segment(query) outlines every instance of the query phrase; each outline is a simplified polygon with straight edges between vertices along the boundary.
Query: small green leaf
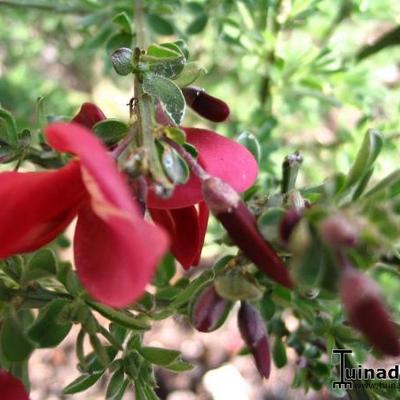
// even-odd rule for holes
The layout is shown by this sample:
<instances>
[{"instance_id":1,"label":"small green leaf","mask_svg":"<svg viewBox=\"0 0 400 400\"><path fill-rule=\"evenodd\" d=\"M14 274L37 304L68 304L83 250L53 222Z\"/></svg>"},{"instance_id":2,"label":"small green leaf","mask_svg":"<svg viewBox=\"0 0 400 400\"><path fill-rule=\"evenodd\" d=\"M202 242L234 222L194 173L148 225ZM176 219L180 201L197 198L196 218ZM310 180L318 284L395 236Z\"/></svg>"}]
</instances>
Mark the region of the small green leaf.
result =
<instances>
[{"instance_id":1,"label":"small green leaf","mask_svg":"<svg viewBox=\"0 0 400 400\"><path fill-rule=\"evenodd\" d=\"M36 252L31 259L24 269L22 279L22 284L25 284L31 281L39 279L44 277L53 276L57 274L57 260L55 255L53 251L49 249L43 249Z\"/></svg>"},{"instance_id":2,"label":"small green leaf","mask_svg":"<svg viewBox=\"0 0 400 400\"><path fill-rule=\"evenodd\" d=\"M142 347L139 352L146 360L154 364L162 366L166 366L175 362L179 358L181 354L179 351L161 348L155 347Z\"/></svg>"},{"instance_id":3,"label":"small green leaf","mask_svg":"<svg viewBox=\"0 0 400 400\"><path fill-rule=\"evenodd\" d=\"M107 54L111 54L115 51L120 48L131 48L132 46L132 41L133 37L132 34L127 33L123 32L118 32L109 37L107 41L106 46Z\"/></svg>"},{"instance_id":4,"label":"small green leaf","mask_svg":"<svg viewBox=\"0 0 400 400\"><path fill-rule=\"evenodd\" d=\"M61 321L60 316L64 308L70 302L60 299L56 299L40 310L40 312L37 318L29 328L28 332L28 336L42 348L49 347L55 347L66 337L72 327L71 323Z\"/></svg>"},{"instance_id":5,"label":"small green leaf","mask_svg":"<svg viewBox=\"0 0 400 400\"><path fill-rule=\"evenodd\" d=\"M2 352L7 359L12 362L18 362L23 361L29 357L34 348L34 344L25 333L21 322L15 309L7 306L2 324L0 343L1 341Z\"/></svg>"},{"instance_id":6,"label":"small green leaf","mask_svg":"<svg viewBox=\"0 0 400 400\"><path fill-rule=\"evenodd\" d=\"M122 12L118 14L112 19L112 22L116 25L124 32L130 34L132 34L132 28L130 20L126 12Z\"/></svg>"},{"instance_id":7,"label":"small green leaf","mask_svg":"<svg viewBox=\"0 0 400 400\"><path fill-rule=\"evenodd\" d=\"M117 310L89 300L87 302L92 308L111 321L129 328L142 330L145 329L149 329L150 325L146 321L138 319L128 312L121 310Z\"/></svg>"},{"instance_id":8,"label":"small green leaf","mask_svg":"<svg viewBox=\"0 0 400 400\"><path fill-rule=\"evenodd\" d=\"M121 391L125 392L126 386L124 388L124 379L125 375L123 369L118 369L112 376L107 387L106 396L106 400L116 400L121 398Z\"/></svg>"},{"instance_id":9,"label":"small green leaf","mask_svg":"<svg viewBox=\"0 0 400 400\"><path fill-rule=\"evenodd\" d=\"M2 139L12 146L15 146L17 143L17 129L15 120L11 113L4 109L0 106L0 123L2 119L3 120L6 128L7 134L4 138L2 136L1 140Z\"/></svg>"},{"instance_id":10,"label":"small green leaf","mask_svg":"<svg viewBox=\"0 0 400 400\"><path fill-rule=\"evenodd\" d=\"M182 93L178 86L170 80L164 77L151 73L149 73L144 75L143 86L143 90L150 95L159 99L166 113L175 125L180 125L184 117L186 104Z\"/></svg>"},{"instance_id":11,"label":"small green leaf","mask_svg":"<svg viewBox=\"0 0 400 400\"><path fill-rule=\"evenodd\" d=\"M274 344L272 350L272 356L275 364L278 369L283 367L287 364L287 360L286 349L283 343L281 338L277 336L275 339Z\"/></svg>"},{"instance_id":12,"label":"small green leaf","mask_svg":"<svg viewBox=\"0 0 400 400\"><path fill-rule=\"evenodd\" d=\"M63 394L68 395L69 395L81 392L86 390L95 384L100 378L103 374L104 372L105 371L91 374L85 374L80 376L73 381L69 384L63 389Z\"/></svg>"},{"instance_id":13,"label":"small green leaf","mask_svg":"<svg viewBox=\"0 0 400 400\"><path fill-rule=\"evenodd\" d=\"M158 287L166 286L168 285L170 280L175 274L176 270L175 261L174 257L170 254L168 253L164 258L158 267L155 275L153 281L154 285Z\"/></svg>"},{"instance_id":14,"label":"small green leaf","mask_svg":"<svg viewBox=\"0 0 400 400\"><path fill-rule=\"evenodd\" d=\"M189 178L189 169L186 163L182 158L177 152L177 151L170 146L163 144L162 147L162 151L161 160L164 171L168 177L173 183L178 184L182 184L186 183Z\"/></svg>"},{"instance_id":15,"label":"small green leaf","mask_svg":"<svg viewBox=\"0 0 400 400\"><path fill-rule=\"evenodd\" d=\"M174 81L179 87L185 87L191 84L197 80L200 77L206 73L206 69L196 62L188 62L190 63L186 63L182 71L179 75Z\"/></svg>"},{"instance_id":16,"label":"small green leaf","mask_svg":"<svg viewBox=\"0 0 400 400\"><path fill-rule=\"evenodd\" d=\"M173 362L173 363L162 367L172 372L178 372L176 373L183 372L184 372L192 370L195 367L191 364L183 361L175 361L177 362Z\"/></svg>"},{"instance_id":17,"label":"small green leaf","mask_svg":"<svg viewBox=\"0 0 400 400\"><path fill-rule=\"evenodd\" d=\"M120 75L124 76L130 74L133 70L133 66L132 62L133 58L133 51L129 48L119 48L112 53L111 58L112 64L116 72Z\"/></svg>"},{"instance_id":18,"label":"small green leaf","mask_svg":"<svg viewBox=\"0 0 400 400\"><path fill-rule=\"evenodd\" d=\"M184 144L186 139L186 135L184 131L182 129L175 127L166 127L163 132L168 138L172 140L178 144L182 145Z\"/></svg>"},{"instance_id":19,"label":"small green leaf","mask_svg":"<svg viewBox=\"0 0 400 400\"><path fill-rule=\"evenodd\" d=\"M164 43L162 43L161 46L168 47L174 49L179 48L180 53L184 56L185 60L188 60L189 58L189 50L186 42L180 39L174 42Z\"/></svg>"},{"instance_id":20,"label":"small green leaf","mask_svg":"<svg viewBox=\"0 0 400 400\"><path fill-rule=\"evenodd\" d=\"M347 179L346 188L350 187L361 180L368 173L380 152L383 144L383 139L381 133L377 130L369 130L364 137L361 147L357 155L354 163L348 175Z\"/></svg>"},{"instance_id":21,"label":"small green leaf","mask_svg":"<svg viewBox=\"0 0 400 400\"><path fill-rule=\"evenodd\" d=\"M207 24L208 20L208 18L207 14L201 14L194 19L187 28L186 31L187 34L190 35L198 34L204 30Z\"/></svg>"},{"instance_id":22,"label":"small green leaf","mask_svg":"<svg viewBox=\"0 0 400 400\"><path fill-rule=\"evenodd\" d=\"M269 207L259 218L257 222L258 230L267 241L274 242L278 242L280 239L280 231L279 233L280 222L285 214L285 209L278 207Z\"/></svg>"},{"instance_id":23,"label":"small green leaf","mask_svg":"<svg viewBox=\"0 0 400 400\"><path fill-rule=\"evenodd\" d=\"M129 130L129 126L125 123L119 120L115 119L105 119L107 120L100 121L95 124L92 129L97 136L107 145L115 144L126 135Z\"/></svg>"},{"instance_id":24,"label":"small green leaf","mask_svg":"<svg viewBox=\"0 0 400 400\"><path fill-rule=\"evenodd\" d=\"M147 17L148 24L149 24L152 30L156 33L160 35L170 35L174 34L175 29L172 23L166 19L156 14L148 14Z\"/></svg>"},{"instance_id":25,"label":"small green leaf","mask_svg":"<svg viewBox=\"0 0 400 400\"><path fill-rule=\"evenodd\" d=\"M147 55L152 56L156 58L182 58L182 55L178 47L175 44L172 48L168 46L166 45L168 44L161 45L153 44L148 47L148 48L146 52ZM175 49L177 48L178 50Z\"/></svg>"},{"instance_id":26,"label":"small green leaf","mask_svg":"<svg viewBox=\"0 0 400 400\"><path fill-rule=\"evenodd\" d=\"M239 136L237 140L237 141L248 149L253 155L257 162L258 163L260 162L262 154L262 150L259 142L257 138L252 133L248 132L242 132Z\"/></svg>"}]
</instances>

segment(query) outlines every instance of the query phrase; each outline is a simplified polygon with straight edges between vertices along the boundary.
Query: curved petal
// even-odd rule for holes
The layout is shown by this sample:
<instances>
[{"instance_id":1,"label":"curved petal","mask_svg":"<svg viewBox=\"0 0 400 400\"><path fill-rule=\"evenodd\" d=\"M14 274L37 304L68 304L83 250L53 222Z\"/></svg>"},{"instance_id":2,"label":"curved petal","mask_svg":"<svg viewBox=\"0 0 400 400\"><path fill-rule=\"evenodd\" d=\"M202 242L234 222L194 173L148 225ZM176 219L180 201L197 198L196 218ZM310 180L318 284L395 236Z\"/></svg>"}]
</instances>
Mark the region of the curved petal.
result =
<instances>
[{"instance_id":1,"label":"curved petal","mask_svg":"<svg viewBox=\"0 0 400 400\"><path fill-rule=\"evenodd\" d=\"M207 230L209 216L210 212L205 202L201 201L198 206L199 224L199 238L200 238L197 255L193 261L193 265L197 266L199 264L201 256L202 249L204 245L205 237Z\"/></svg>"},{"instance_id":2,"label":"curved petal","mask_svg":"<svg viewBox=\"0 0 400 400\"><path fill-rule=\"evenodd\" d=\"M140 216L138 208L134 202L127 186L122 176L118 171L115 163L104 146L96 136L87 129L77 124L71 123L55 123L48 126L46 130L46 136L51 146L60 151L73 153L79 157L82 167L82 174L85 185L92 198L92 206L97 210L101 204L110 203L114 207L123 210L127 213Z\"/></svg>"},{"instance_id":3,"label":"curved petal","mask_svg":"<svg viewBox=\"0 0 400 400\"><path fill-rule=\"evenodd\" d=\"M78 113L71 121L72 122L82 125L90 129L98 122L106 119L106 117L102 111L95 104L87 102L88 103L83 103Z\"/></svg>"},{"instance_id":4,"label":"curved petal","mask_svg":"<svg viewBox=\"0 0 400 400\"><path fill-rule=\"evenodd\" d=\"M4 229L0 230L0 257L4 258L19 253L33 251L54 239L58 234L62 232L75 216L80 203L86 194L81 178L79 163L72 161L60 170L45 172L28 172L24 173L14 172L5 172L0 174L0 224Z\"/></svg>"},{"instance_id":5,"label":"curved petal","mask_svg":"<svg viewBox=\"0 0 400 400\"><path fill-rule=\"evenodd\" d=\"M143 293L146 286L150 281L159 261L167 248L168 242L166 234L159 228L139 218L134 219L128 218L124 215L109 215L107 220L100 218L92 209L89 203L80 210L74 238L74 256L78 274L84 286L91 295L100 302L115 307L125 307L137 300Z\"/></svg>"},{"instance_id":6,"label":"curved petal","mask_svg":"<svg viewBox=\"0 0 400 400\"><path fill-rule=\"evenodd\" d=\"M22 382L18 379L8 372L0 369L0 393L2 399L13 400L29 400L28 394Z\"/></svg>"},{"instance_id":7,"label":"curved petal","mask_svg":"<svg viewBox=\"0 0 400 400\"><path fill-rule=\"evenodd\" d=\"M163 227L169 234L171 238L171 251L186 270L191 266L197 264L199 259L203 244L208 218L207 214L207 222L205 219L204 207L202 207L201 215L196 206L192 206L184 208L168 210L158 209L149 209L151 217L155 222Z\"/></svg>"},{"instance_id":8,"label":"curved petal","mask_svg":"<svg viewBox=\"0 0 400 400\"><path fill-rule=\"evenodd\" d=\"M199 162L209 174L220 178L233 187L236 191L241 192L249 188L255 182L258 172L258 168L256 160L250 152L242 145L230 139L208 130L192 128L184 128L187 136L187 141L195 146L199 153ZM181 208L196 204L202 200L201 187L200 183L197 177L192 175L186 184L177 186L171 198L167 199L162 199L156 196L153 191L149 191L148 202L149 206L153 208Z\"/></svg>"}]
</instances>

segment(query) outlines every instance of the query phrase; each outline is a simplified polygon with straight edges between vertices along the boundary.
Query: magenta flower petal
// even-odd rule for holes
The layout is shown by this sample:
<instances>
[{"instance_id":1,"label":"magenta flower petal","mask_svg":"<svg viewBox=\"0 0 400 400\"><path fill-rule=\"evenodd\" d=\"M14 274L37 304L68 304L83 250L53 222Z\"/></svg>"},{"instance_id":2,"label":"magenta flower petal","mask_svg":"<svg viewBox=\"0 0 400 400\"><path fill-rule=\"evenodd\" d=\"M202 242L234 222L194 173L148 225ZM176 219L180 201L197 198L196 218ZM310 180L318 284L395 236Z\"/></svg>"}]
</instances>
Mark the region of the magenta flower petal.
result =
<instances>
[{"instance_id":1,"label":"magenta flower petal","mask_svg":"<svg viewBox=\"0 0 400 400\"><path fill-rule=\"evenodd\" d=\"M167 210L159 209L151 209L149 210L153 220L164 228L169 234L172 240L171 247L172 252L185 269L198 263L201 251L203 245L207 222L204 218L209 216L205 214L204 206L203 204L199 210L194 206L178 209Z\"/></svg>"},{"instance_id":2,"label":"magenta flower petal","mask_svg":"<svg viewBox=\"0 0 400 400\"><path fill-rule=\"evenodd\" d=\"M90 129L98 122L106 119L106 117L102 111L94 104L86 102L82 105L77 115L70 121L84 126Z\"/></svg>"},{"instance_id":3,"label":"magenta flower petal","mask_svg":"<svg viewBox=\"0 0 400 400\"><path fill-rule=\"evenodd\" d=\"M1 200L0 215L0 223L3 228L0 233L0 257L4 258L18 253L29 252L37 249L52 240L65 229L75 216L80 203L87 196L81 178L79 163L73 161L57 171L21 173L17 172L5 172L0 174L0 196Z\"/></svg>"},{"instance_id":4,"label":"magenta flower petal","mask_svg":"<svg viewBox=\"0 0 400 400\"><path fill-rule=\"evenodd\" d=\"M88 204L79 212L74 241L74 255L79 277L87 290L94 298L103 303L115 307L125 307L137 300L143 293L146 286L150 281L159 261L166 250L168 243L165 233L159 228L139 218L130 218L125 215L111 215L105 220L97 215Z\"/></svg>"},{"instance_id":5,"label":"magenta flower petal","mask_svg":"<svg viewBox=\"0 0 400 400\"><path fill-rule=\"evenodd\" d=\"M29 400L28 394L22 382L7 371L0 369L0 398L6 400Z\"/></svg>"},{"instance_id":6,"label":"magenta flower petal","mask_svg":"<svg viewBox=\"0 0 400 400\"><path fill-rule=\"evenodd\" d=\"M218 177L225 181L237 191L242 192L249 188L257 178L258 170L257 162L253 156L245 147L234 141L209 130L192 128L184 128L187 136L187 141L195 146L199 153L199 162L210 175ZM149 191L148 202L149 206L153 208L181 208L196 204L202 200L201 185L197 177L192 175L186 184L177 186L171 198L167 199L162 199L158 197L151 191Z\"/></svg>"}]
</instances>

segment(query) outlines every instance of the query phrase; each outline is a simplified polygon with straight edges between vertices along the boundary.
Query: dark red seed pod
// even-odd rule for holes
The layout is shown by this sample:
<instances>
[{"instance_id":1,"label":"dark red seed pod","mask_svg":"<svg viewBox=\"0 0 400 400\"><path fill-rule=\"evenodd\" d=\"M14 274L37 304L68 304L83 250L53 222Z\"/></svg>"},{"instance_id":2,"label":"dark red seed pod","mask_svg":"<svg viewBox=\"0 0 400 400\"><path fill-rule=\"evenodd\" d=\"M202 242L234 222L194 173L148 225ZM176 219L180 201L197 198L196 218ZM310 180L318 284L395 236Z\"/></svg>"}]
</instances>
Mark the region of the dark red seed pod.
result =
<instances>
[{"instance_id":1,"label":"dark red seed pod","mask_svg":"<svg viewBox=\"0 0 400 400\"><path fill-rule=\"evenodd\" d=\"M229 116L230 112L229 106L223 101L206 93L203 89L198 88L189 86L190 87L183 88L182 91L186 101L187 105L190 107L201 116L211 121L216 122L222 122L226 120Z\"/></svg>"},{"instance_id":2,"label":"dark red seed pod","mask_svg":"<svg viewBox=\"0 0 400 400\"><path fill-rule=\"evenodd\" d=\"M347 267L343 272L340 287L340 291L343 304L348 316L349 323L366 336L370 343L384 354L391 356L400 356L400 345L398 336L395 325L387 311L383 303L380 295L378 286L371 280L353 268Z\"/></svg>"},{"instance_id":3,"label":"dark red seed pod","mask_svg":"<svg viewBox=\"0 0 400 400\"><path fill-rule=\"evenodd\" d=\"M302 212L295 208L291 208L286 211L280 223L279 228L279 232L280 238L283 243L287 244L294 229L302 217Z\"/></svg>"},{"instance_id":4,"label":"dark red seed pod","mask_svg":"<svg viewBox=\"0 0 400 400\"><path fill-rule=\"evenodd\" d=\"M77 123L86 127L90 129L98 122L106 119L106 117L99 107L93 104L88 102L83 103L78 113L71 121Z\"/></svg>"},{"instance_id":5,"label":"dark red seed pod","mask_svg":"<svg viewBox=\"0 0 400 400\"><path fill-rule=\"evenodd\" d=\"M215 330L220 327L225 320L228 313L231 308L232 304L231 302L219 296L213 285L201 290L198 296L196 296L191 305L189 315L190 315L191 323L198 331L205 332L210 332Z\"/></svg>"},{"instance_id":6,"label":"dark red seed pod","mask_svg":"<svg viewBox=\"0 0 400 400\"><path fill-rule=\"evenodd\" d=\"M258 231L255 217L241 200L238 194L228 185L217 178L213 177L204 181L202 187L204 199L212 212L225 228L231 238L235 243L252 262L272 279L284 286L288 288L292 288L293 284L286 267L274 250L263 238Z\"/></svg>"},{"instance_id":7,"label":"dark red seed pod","mask_svg":"<svg viewBox=\"0 0 400 400\"><path fill-rule=\"evenodd\" d=\"M324 242L333 247L353 247L357 244L358 238L358 233L357 228L352 222L347 219L342 215L334 215L325 219L321 224L319 229L321 237L324 241Z\"/></svg>"},{"instance_id":8,"label":"dark red seed pod","mask_svg":"<svg viewBox=\"0 0 400 400\"><path fill-rule=\"evenodd\" d=\"M246 344L249 348L254 358L258 370L261 375L267 379L269 378L271 366L271 358L267 333L264 322L256 309L246 302L242 302L238 315L238 324L241 335Z\"/></svg>"}]
</instances>

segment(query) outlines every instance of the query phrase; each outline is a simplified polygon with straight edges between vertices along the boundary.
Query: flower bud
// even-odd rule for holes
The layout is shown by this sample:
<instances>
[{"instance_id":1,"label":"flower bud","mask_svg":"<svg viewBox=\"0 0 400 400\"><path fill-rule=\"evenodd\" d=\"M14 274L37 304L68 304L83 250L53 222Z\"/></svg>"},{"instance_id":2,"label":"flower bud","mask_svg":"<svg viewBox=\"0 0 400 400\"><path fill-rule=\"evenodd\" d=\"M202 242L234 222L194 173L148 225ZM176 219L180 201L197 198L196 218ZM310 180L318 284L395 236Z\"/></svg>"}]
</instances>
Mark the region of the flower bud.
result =
<instances>
[{"instance_id":1,"label":"flower bud","mask_svg":"<svg viewBox=\"0 0 400 400\"><path fill-rule=\"evenodd\" d=\"M218 295L213 285L212 285L200 290L200 293L195 298L190 307L189 313L192 325L199 331L204 332L210 332L215 330L221 326L225 320L232 306L231 302L224 299Z\"/></svg>"},{"instance_id":2,"label":"flower bud","mask_svg":"<svg viewBox=\"0 0 400 400\"><path fill-rule=\"evenodd\" d=\"M264 322L256 309L246 302L242 302L238 315L238 324L241 335L246 344L249 348L253 356L260 375L268 379L270 374L271 363L271 359L267 334Z\"/></svg>"},{"instance_id":3,"label":"flower bud","mask_svg":"<svg viewBox=\"0 0 400 400\"><path fill-rule=\"evenodd\" d=\"M211 121L216 122L220 122L224 121L228 118L230 111L228 105L223 101L206 93L203 89L197 88L198 87L188 86L190 87L183 88L182 92L185 98L187 105L200 115L205 118Z\"/></svg>"},{"instance_id":4,"label":"flower bud","mask_svg":"<svg viewBox=\"0 0 400 400\"><path fill-rule=\"evenodd\" d=\"M240 199L239 195L227 184L218 178L213 177L203 181L202 186L203 196L206 203L211 211L222 224L235 244L238 246L249 259L272 279L284 286L292 288L293 284L291 280L287 269L270 245L266 242L258 231L255 217L250 212L245 204Z\"/></svg>"},{"instance_id":5,"label":"flower bud","mask_svg":"<svg viewBox=\"0 0 400 400\"><path fill-rule=\"evenodd\" d=\"M367 337L371 344L383 353L392 356L396 356L400 355L400 346L395 325L387 311L381 299L378 286L371 280L351 267L346 267L343 273L340 287L340 291L343 304L348 316L349 323L361 332Z\"/></svg>"},{"instance_id":6,"label":"flower bud","mask_svg":"<svg viewBox=\"0 0 400 400\"><path fill-rule=\"evenodd\" d=\"M280 223L279 228L280 239L286 244L290 241L289 240L291 234L296 226L300 220L302 216L302 212L295 208L287 209Z\"/></svg>"},{"instance_id":7,"label":"flower bud","mask_svg":"<svg viewBox=\"0 0 400 400\"><path fill-rule=\"evenodd\" d=\"M102 111L95 105L91 103L87 102L83 103L77 115L73 118L71 122L74 122L84 126L90 129L98 122L106 119L106 117Z\"/></svg>"},{"instance_id":8,"label":"flower bud","mask_svg":"<svg viewBox=\"0 0 400 400\"><path fill-rule=\"evenodd\" d=\"M358 238L358 233L356 228L351 222L342 215L335 215L325 219L320 226L320 231L321 237L325 243L333 247L353 247L356 245Z\"/></svg>"}]
</instances>

